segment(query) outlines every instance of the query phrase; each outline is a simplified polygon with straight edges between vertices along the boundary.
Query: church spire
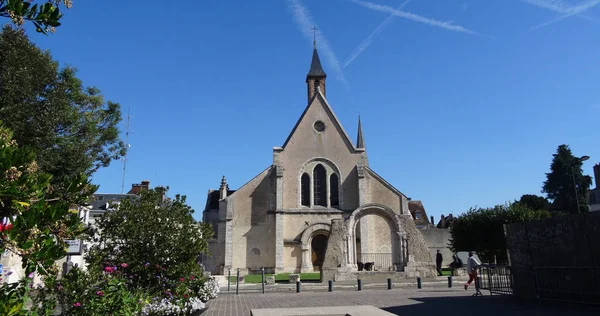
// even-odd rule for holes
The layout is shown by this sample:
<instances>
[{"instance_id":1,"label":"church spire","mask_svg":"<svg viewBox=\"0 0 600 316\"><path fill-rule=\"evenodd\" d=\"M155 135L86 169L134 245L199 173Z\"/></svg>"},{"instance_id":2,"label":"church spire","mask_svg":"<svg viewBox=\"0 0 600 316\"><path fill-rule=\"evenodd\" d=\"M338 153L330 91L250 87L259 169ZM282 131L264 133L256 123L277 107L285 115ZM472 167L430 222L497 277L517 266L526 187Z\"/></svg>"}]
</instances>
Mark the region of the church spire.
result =
<instances>
[{"instance_id":1,"label":"church spire","mask_svg":"<svg viewBox=\"0 0 600 316\"><path fill-rule=\"evenodd\" d=\"M307 75L306 80L308 92L308 101L310 102L316 93L318 87L321 91L324 96L326 92L325 85L325 81L327 76L322 67L316 46L316 32L317 28L313 27L313 31L315 31L315 37L313 43L313 52L311 64L309 71Z\"/></svg>"},{"instance_id":2,"label":"church spire","mask_svg":"<svg viewBox=\"0 0 600 316\"><path fill-rule=\"evenodd\" d=\"M357 143L357 148L365 148L365 143L363 134L360 116L359 114L358 120L358 124Z\"/></svg>"}]
</instances>

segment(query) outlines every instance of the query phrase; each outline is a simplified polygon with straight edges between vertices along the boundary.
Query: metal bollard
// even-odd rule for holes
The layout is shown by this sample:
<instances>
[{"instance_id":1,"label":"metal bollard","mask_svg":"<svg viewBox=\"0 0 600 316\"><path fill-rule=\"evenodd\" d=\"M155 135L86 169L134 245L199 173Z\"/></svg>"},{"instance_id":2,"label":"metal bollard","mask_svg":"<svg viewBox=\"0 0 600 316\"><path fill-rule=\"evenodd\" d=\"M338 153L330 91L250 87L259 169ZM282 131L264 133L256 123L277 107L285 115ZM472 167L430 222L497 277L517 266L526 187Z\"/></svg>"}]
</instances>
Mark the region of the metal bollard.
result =
<instances>
[{"instance_id":1,"label":"metal bollard","mask_svg":"<svg viewBox=\"0 0 600 316\"><path fill-rule=\"evenodd\" d=\"M228 284L227 291L230 291L230 282L231 284L230 280L231 274L231 270L229 267L228 272Z\"/></svg>"},{"instance_id":2,"label":"metal bollard","mask_svg":"<svg viewBox=\"0 0 600 316\"><path fill-rule=\"evenodd\" d=\"M417 277L417 285L418 289L421 289L422 287L422 282L420 277Z\"/></svg>"},{"instance_id":3,"label":"metal bollard","mask_svg":"<svg viewBox=\"0 0 600 316\"><path fill-rule=\"evenodd\" d=\"M265 284L264 271L264 267L261 267L262 283L261 281L262 285L262 292L264 295L265 291Z\"/></svg>"},{"instance_id":4,"label":"metal bollard","mask_svg":"<svg viewBox=\"0 0 600 316\"><path fill-rule=\"evenodd\" d=\"M360 279L357 280L358 284L358 291L361 291L362 289L362 280Z\"/></svg>"},{"instance_id":5,"label":"metal bollard","mask_svg":"<svg viewBox=\"0 0 600 316\"><path fill-rule=\"evenodd\" d=\"M236 295L238 295L239 291L239 282L240 270L238 267L237 271L236 286Z\"/></svg>"},{"instance_id":6,"label":"metal bollard","mask_svg":"<svg viewBox=\"0 0 600 316\"><path fill-rule=\"evenodd\" d=\"M296 284L296 292L299 293L301 292L301 281L297 281Z\"/></svg>"},{"instance_id":7,"label":"metal bollard","mask_svg":"<svg viewBox=\"0 0 600 316\"><path fill-rule=\"evenodd\" d=\"M392 289L392 280L393 279L389 278L387 280L387 289L390 290Z\"/></svg>"},{"instance_id":8,"label":"metal bollard","mask_svg":"<svg viewBox=\"0 0 600 316\"><path fill-rule=\"evenodd\" d=\"M328 291L331 292L333 291L333 280L329 280L328 283Z\"/></svg>"},{"instance_id":9,"label":"metal bollard","mask_svg":"<svg viewBox=\"0 0 600 316\"><path fill-rule=\"evenodd\" d=\"M453 278L452 276L448 276L448 287L451 288L452 288L453 284Z\"/></svg>"}]
</instances>

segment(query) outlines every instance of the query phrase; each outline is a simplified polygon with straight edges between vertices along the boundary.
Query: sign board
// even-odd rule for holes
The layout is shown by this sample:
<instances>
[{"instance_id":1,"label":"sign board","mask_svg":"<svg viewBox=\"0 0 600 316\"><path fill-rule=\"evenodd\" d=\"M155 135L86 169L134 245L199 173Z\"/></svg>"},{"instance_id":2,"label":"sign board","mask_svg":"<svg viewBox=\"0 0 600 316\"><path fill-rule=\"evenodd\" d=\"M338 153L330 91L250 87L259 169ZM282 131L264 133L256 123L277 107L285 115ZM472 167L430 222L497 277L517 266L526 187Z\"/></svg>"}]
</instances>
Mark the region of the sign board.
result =
<instances>
[{"instance_id":1,"label":"sign board","mask_svg":"<svg viewBox=\"0 0 600 316\"><path fill-rule=\"evenodd\" d=\"M0 277L2 274L3 270L3 266L1 263L0 265Z\"/></svg>"},{"instance_id":2,"label":"sign board","mask_svg":"<svg viewBox=\"0 0 600 316\"><path fill-rule=\"evenodd\" d=\"M67 245L68 243L67 255L81 255L82 251L82 244L81 240L66 240Z\"/></svg>"}]
</instances>

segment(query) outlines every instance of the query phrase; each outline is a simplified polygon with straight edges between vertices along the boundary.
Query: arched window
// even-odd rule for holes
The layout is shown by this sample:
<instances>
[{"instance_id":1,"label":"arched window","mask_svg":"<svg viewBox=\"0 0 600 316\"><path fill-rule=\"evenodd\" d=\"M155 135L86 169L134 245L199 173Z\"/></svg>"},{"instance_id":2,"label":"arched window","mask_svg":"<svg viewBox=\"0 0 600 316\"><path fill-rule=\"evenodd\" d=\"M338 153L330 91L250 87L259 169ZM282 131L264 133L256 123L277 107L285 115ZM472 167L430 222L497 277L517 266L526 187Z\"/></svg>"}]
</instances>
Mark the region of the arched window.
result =
<instances>
[{"instance_id":1,"label":"arched window","mask_svg":"<svg viewBox=\"0 0 600 316\"><path fill-rule=\"evenodd\" d=\"M338 188L339 182L338 177L335 173L330 176L330 194L331 206L334 207L338 207L339 205L339 192Z\"/></svg>"},{"instance_id":2,"label":"arched window","mask_svg":"<svg viewBox=\"0 0 600 316\"><path fill-rule=\"evenodd\" d=\"M417 211L415 214L415 219L420 220L421 218L421 213Z\"/></svg>"},{"instance_id":3,"label":"arched window","mask_svg":"<svg viewBox=\"0 0 600 316\"><path fill-rule=\"evenodd\" d=\"M302 177L301 178L301 204L304 206L310 206L310 177L308 173L303 173Z\"/></svg>"},{"instance_id":4,"label":"arched window","mask_svg":"<svg viewBox=\"0 0 600 316\"><path fill-rule=\"evenodd\" d=\"M321 164L317 164L314 169L313 172L314 190L313 188L314 200L314 205L327 206L327 195L326 170Z\"/></svg>"},{"instance_id":5,"label":"arched window","mask_svg":"<svg viewBox=\"0 0 600 316\"><path fill-rule=\"evenodd\" d=\"M319 86L320 86L320 82L319 80L315 80L314 83L314 89L315 93L316 93Z\"/></svg>"}]
</instances>

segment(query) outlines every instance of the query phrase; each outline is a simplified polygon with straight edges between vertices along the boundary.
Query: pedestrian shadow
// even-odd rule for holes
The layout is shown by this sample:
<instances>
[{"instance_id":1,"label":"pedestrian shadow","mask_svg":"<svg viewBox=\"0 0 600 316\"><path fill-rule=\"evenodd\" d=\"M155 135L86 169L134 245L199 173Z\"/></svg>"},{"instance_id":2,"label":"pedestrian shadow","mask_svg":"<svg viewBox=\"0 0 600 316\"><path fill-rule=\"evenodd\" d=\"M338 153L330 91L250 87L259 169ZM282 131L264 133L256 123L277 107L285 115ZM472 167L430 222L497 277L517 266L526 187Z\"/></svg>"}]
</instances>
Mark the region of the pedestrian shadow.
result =
<instances>
[{"instance_id":1,"label":"pedestrian shadow","mask_svg":"<svg viewBox=\"0 0 600 316\"><path fill-rule=\"evenodd\" d=\"M418 302L416 304L387 307L381 309L397 315L401 315L456 316L474 315L497 316L513 315L522 316L542 315L547 316L583 315L581 316L593 315L595 316L600 315L600 306L566 303L557 302L541 301L530 299L517 298L509 296L487 296L479 297L461 296L455 297L412 297L411 299Z\"/></svg>"}]
</instances>

